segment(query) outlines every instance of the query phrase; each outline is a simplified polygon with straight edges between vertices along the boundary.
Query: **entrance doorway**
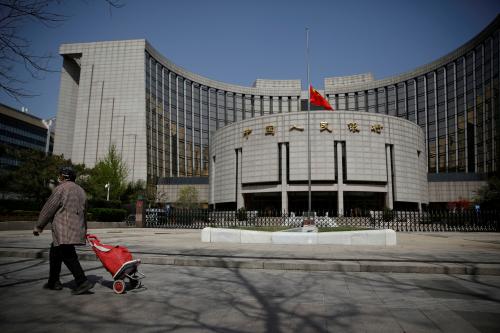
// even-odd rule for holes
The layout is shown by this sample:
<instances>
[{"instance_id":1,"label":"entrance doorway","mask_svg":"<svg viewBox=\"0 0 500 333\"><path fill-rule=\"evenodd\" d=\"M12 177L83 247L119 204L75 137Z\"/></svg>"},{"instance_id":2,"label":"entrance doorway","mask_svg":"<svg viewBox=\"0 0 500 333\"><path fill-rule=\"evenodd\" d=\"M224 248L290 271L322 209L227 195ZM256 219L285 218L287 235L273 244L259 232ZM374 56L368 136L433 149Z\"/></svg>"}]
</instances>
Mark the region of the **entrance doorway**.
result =
<instances>
[{"instance_id":1,"label":"entrance doorway","mask_svg":"<svg viewBox=\"0 0 500 333\"><path fill-rule=\"evenodd\" d=\"M384 209L385 203L385 193L381 192L344 192L344 216L355 216L359 214L364 213L371 210L375 210L379 211Z\"/></svg>"},{"instance_id":2,"label":"entrance doorway","mask_svg":"<svg viewBox=\"0 0 500 333\"><path fill-rule=\"evenodd\" d=\"M262 212L281 212L281 192L272 192L270 193L248 193L244 195L245 208L248 210L256 210Z\"/></svg>"},{"instance_id":3,"label":"entrance doorway","mask_svg":"<svg viewBox=\"0 0 500 333\"><path fill-rule=\"evenodd\" d=\"M311 209L319 215L324 215L328 212L330 216L336 215L337 209L337 192L312 192L311 197ZM303 215L308 209L308 192L288 192L288 202L289 212L293 212L297 215Z\"/></svg>"}]
</instances>

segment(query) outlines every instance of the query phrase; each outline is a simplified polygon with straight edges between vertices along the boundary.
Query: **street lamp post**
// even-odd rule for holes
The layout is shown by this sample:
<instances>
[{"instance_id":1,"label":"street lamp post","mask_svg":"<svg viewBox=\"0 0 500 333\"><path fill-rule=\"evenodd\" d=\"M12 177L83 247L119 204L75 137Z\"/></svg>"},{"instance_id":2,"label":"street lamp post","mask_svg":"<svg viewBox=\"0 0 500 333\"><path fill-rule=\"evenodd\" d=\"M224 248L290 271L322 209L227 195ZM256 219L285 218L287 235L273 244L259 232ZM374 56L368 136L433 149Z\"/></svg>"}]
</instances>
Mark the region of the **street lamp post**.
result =
<instances>
[{"instance_id":1,"label":"street lamp post","mask_svg":"<svg viewBox=\"0 0 500 333\"><path fill-rule=\"evenodd\" d=\"M112 101L111 115L110 130L109 140L108 151L111 148L112 142L113 123L114 113L114 109L115 99L113 96Z\"/></svg>"},{"instance_id":2,"label":"street lamp post","mask_svg":"<svg viewBox=\"0 0 500 333\"><path fill-rule=\"evenodd\" d=\"M105 186L105 187L107 190L107 201L109 201L110 186L110 185L109 181Z\"/></svg>"},{"instance_id":3,"label":"street lamp post","mask_svg":"<svg viewBox=\"0 0 500 333\"><path fill-rule=\"evenodd\" d=\"M50 144L50 129L53 123L53 119L49 119L47 120L43 119L42 122L46 128L47 130L47 134L45 152L46 156L48 155Z\"/></svg>"},{"instance_id":4,"label":"street lamp post","mask_svg":"<svg viewBox=\"0 0 500 333\"><path fill-rule=\"evenodd\" d=\"M116 118L123 118L122 125L121 145L120 149L120 153L123 157L124 136L124 134L126 119L126 115L114 115L114 99L113 97L112 108L111 123L109 140L109 147L111 147L112 136L113 128L113 120Z\"/></svg>"},{"instance_id":5,"label":"street lamp post","mask_svg":"<svg viewBox=\"0 0 500 333\"><path fill-rule=\"evenodd\" d=\"M125 127L126 117L125 115L122 115L117 117L122 117L123 119L122 131L121 146L121 152L120 152L123 157L124 136L124 131Z\"/></svg>"},{"instance_id":6,"label":"street lamp post","mask_svg":"<svg viewBox=\"0 0 500 333\"><path fill-rule=\"evenodd\" d=\"M134 171L135 173L135 164L136 146L137 134L127 134L127 136L134 136L134 141L133 158L132 175L132 180L133 182L135 177Z\"/></svg>"}]
</instances>

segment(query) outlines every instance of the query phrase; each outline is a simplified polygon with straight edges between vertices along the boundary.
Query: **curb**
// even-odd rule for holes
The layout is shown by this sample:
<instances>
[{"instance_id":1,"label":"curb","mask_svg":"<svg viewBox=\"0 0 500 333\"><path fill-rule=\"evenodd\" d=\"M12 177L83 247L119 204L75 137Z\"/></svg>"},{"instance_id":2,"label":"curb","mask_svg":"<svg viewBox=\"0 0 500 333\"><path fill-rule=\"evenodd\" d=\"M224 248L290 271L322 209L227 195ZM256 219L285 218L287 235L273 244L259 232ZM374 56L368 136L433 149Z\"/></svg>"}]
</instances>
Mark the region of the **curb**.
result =
<instances>
[{"instance_id":1,"label":"curb","mask_svg":"<svg viewBox=\"0 0 500 333\"><path fill-rule=\"evenodd\" d=\"M220 257L214 257L186 256L142 254L141 262L145 264L205 267L249 269L259 269L309 271L356 272L397 273L436 274L467 275L489 275L500 276L500 264L496 263L490 264L435 262L431 263L421 262L382 261L378 262L358 260L341 261L331 260L311 260L273 259L264 259ZM0 257L15 257L37 259L48 259L48 249L4 248L0 252ZM79 259L83 261L97 261L95 254L90 252L78 252Z\"/></svg>"},{"instance_id":2,"label":"curb","mask_svg":"<svg viewBox=\"0 0 500 333\"><path fill-rule=\"evenodd\" d=\"M35 221L2 221L0 224L0 231L28 230L32 230L35 223ZM93 229L114 228L128 228L127 222L104 222L88 221L87 224L88 229ZM50 230L50 225L46 229Z\"/></svg>"}]
</instances>

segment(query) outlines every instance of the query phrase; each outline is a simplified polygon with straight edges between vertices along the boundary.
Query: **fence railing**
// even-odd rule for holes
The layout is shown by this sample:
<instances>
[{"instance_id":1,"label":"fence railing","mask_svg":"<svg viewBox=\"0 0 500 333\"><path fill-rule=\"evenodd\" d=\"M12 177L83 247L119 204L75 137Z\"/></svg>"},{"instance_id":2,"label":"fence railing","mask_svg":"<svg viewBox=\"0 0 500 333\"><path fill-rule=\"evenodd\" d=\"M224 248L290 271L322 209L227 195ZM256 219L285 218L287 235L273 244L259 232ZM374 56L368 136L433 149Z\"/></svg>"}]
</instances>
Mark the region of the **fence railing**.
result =
<instances>
[{"instance_id":1,"label":"fence railing","mask_svg":"<svg viewBox=\"0 0 500 333\"><path fill-rule=\"evenodd\" d=\"M357 211L355 216L337 216L331 212L316 212L312 217L316 226L321 227L355 227L377 229L392 229L396 231L411 232L455 231L464 232L500 232L500 211L483 211L467 210L465 211L427 211L423 212L413 211L371 211L361 212ZM200 229L206 227L226 227L249 226L259 227L282 226L297 227L303 225L305 216L299 216L292 213L246 211L242 210L234 211L188 210L175 209L167 211L162 209L146 209L145 226L155 228L191 228Z\"/></svg>"}]
</instances>

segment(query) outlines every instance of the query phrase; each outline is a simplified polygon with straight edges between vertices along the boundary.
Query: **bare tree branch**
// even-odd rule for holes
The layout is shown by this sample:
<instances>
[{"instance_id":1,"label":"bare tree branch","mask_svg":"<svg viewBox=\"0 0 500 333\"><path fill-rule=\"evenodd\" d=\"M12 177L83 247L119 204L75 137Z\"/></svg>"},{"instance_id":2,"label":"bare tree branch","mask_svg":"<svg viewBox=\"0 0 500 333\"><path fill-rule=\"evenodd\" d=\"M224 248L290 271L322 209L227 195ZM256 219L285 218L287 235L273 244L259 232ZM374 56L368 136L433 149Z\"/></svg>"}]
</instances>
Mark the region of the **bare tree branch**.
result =
<instances>
[{"instance_id":1,"label":"bare tree branch","mask_svg":"<svg viewBox=\"0 0 500 333\"><path fill-rule=\"evenodd\" d=\"M54 6L61 4L64 0L0 0L0 90L18 101L21 98L37 96L23 87L27 84L15 74L16 66L22 65L32 78L39 79L43 78L43 73L53 72L57 72L49 68L49 62L52 58L51 54L43 55L33 53L31 49L32 42L22 35L21 28L31 20L41 24L47 27L52 28L60 26L68 17L59 13L54 10ZM121 0L104 0L109 6L111 13L111 8L120 8L124 6Z\"/></svg>"},{"instance_id":2,"label":"bare tree branch","mask_svg":"<svg viewBox=\"0 0 500 333\"><path fill-rule=\"evenodd\" d=\"M105 2L106 2L112 7L116 8L120 8L124 7L124 5L122 1L120 0L105 0Z\"/></svg>"}]
</instances>

